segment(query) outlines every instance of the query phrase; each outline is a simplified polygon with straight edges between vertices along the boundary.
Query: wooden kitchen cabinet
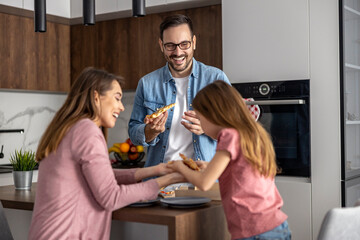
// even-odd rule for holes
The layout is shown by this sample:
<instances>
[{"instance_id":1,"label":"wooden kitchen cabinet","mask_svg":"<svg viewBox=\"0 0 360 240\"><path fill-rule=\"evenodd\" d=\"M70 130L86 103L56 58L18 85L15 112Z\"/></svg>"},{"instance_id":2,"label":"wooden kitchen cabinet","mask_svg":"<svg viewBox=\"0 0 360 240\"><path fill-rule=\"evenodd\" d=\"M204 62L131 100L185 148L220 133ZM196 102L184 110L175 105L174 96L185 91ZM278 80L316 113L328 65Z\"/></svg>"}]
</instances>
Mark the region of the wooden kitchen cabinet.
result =
<instances>
[{"instance_id":1,"label":"wooden kitchen cabinet","mask_svg":"<svg viewBox=\"0 0 360 240\"><path fill-rule=\"evenodd\" d=\"M124 77L126 82L122 89L129 90L135 90L138 82L141 77L165 65L165 60L160 50L158 42L159 34L159 25L166 16L177 13L188 15L193 20L194 30L197 40L197 46L194 56L197 60L209 65L222 69L222 64L221 5L215 5L206 7L189 9L163 13L153 14L148 14L144 17L140 18L124 18L99 22L92 26L75 25L71 27L71 78L73 82L83 68L87 66L93 66L101 68Z\"/></svg>"},{"instance_id":2,"label":"wooden kitchen cabinet","mask_svg":"<svg viewBox=\"0 0 360 240\"><path fill-rule=\"evenodd\" d=\"M222 69L222 42L221 5L210 6L152 14L148 14L142 18L134 18L130 17L97 22L92 26L62 24L56 22L65 20L49 16L47 23L47 33L34 33L33 13L25 10L10 10L19 12L19 16L0 13L0 35L5 37L0 37L0 72L2 76L0 83L0 88L11 89L38 90L68 92L72 83L84 68L91 66L104 69L110 72L123 76L125 80L124 90L135 90L138 82L141 77L165 65L165 60L159 48L158 42L159 34L159 25L166 16L177 13L185 14L192 18L194 26L194 31L197 37L197 47L194 55L197 60L209 65Z\"/></svg>"},{"instance_id":3,"label":"wooden kitchen cabinet","mask_svg":"<svg viewBox=\"0 0 360 240\"><path fill-rule=\"evenodd\" d=\"M47 22L47 33L35 33L34 28L33 19L25 17L18 16L0 13L0 71L1 75L0 88L14 89L41 90L67 92L70 88L70 26L51 22Z\"/></svg>"}]
</instances>

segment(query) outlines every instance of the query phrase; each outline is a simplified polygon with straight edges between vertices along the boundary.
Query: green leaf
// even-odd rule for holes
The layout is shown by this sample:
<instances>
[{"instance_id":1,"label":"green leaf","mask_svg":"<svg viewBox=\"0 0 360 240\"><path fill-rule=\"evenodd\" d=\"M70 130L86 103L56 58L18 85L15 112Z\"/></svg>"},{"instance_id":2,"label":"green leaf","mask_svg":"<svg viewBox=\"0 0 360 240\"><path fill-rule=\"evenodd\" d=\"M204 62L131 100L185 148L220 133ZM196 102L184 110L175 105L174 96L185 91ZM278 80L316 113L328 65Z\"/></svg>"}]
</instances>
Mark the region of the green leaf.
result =
<instances>
[{"instance_id":1,"label":"green leaf","mask_svg":"<svg viewBox=\"0 0 360 240\"><path fill-rule=\"evenodd\" d=\"M33 170L37 163L36 161L35 152L34 152L30 150L28 151L20 149L19 151L17 150L15 150L14 154L10 154L10 163L12 164L14 172L15 171L29 171Z\"/></svg>"}]
</instances>

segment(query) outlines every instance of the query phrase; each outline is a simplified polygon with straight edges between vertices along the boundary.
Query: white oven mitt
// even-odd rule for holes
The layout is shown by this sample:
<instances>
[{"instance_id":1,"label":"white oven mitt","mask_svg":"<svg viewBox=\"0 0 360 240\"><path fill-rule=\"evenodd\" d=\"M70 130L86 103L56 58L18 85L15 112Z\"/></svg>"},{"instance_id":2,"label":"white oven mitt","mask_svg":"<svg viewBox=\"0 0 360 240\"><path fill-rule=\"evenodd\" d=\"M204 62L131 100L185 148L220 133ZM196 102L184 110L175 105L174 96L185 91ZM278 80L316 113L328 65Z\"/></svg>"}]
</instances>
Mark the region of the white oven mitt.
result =
<instances>
[{"instance_id":1,"label":"white oven mitt","mask_svg":"<svg viewBox=\"0 0 360 240\"><path fill-rule=\"evenodd\" d=\"M257 105L246 105L248 108L251 114L254 118L257 122L258 121L260 114L260 107ZM252 98L243 98L245 102L246 101L254 101L254 99Z\"/></svg>"}]
</instances>

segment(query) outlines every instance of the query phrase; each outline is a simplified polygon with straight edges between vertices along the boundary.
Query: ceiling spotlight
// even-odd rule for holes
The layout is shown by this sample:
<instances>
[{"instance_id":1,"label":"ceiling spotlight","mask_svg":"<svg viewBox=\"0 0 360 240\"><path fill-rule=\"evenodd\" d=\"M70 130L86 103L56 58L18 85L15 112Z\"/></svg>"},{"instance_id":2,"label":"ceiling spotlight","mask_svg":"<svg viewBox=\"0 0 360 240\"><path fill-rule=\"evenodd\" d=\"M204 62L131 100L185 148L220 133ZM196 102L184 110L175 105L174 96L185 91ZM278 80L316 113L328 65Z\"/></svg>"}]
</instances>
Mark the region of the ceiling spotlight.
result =
<instances>
[{"instance_id":1,"label":"ceiling spotlight","mask_svg":"<svg viewBox=\"0 0 360 240\"><path fill-rule=\"evenodd\" d=\"M132 2L133 6L132 7L133 13L133 17L144 17L146 15L145 10L145 0L133 0Z\"/></svg>"},{"instance_id":2,"label":"ceiling spotlight","mask_svg":"<svg viewBox=\"0 0 360 240\"><path fill-rule=\"evenodd\" d=\"M95 23L95 0L83 0L83 24L86 25L94 25Z\"/></svg>"},{"instance_id":3,"label":"ceiling spotlight","mask_svg":"<svg viewBox=\"0 0 360 240\"><path fill-rule=\"evenodd\" d=\"M35 32L46 32L46 0L35 0L34 3L34 24Z\"/></svg>"}]
</instances>

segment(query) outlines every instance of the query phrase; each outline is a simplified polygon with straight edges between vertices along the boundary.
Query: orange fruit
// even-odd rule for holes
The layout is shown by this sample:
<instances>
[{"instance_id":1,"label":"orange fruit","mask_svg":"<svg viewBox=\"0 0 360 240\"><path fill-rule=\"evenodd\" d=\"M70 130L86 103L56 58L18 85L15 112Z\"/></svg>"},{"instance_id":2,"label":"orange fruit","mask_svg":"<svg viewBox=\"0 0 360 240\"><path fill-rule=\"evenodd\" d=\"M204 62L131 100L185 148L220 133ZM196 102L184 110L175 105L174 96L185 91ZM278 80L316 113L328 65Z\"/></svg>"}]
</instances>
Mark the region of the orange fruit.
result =
<instances>
[{"instance_id":1,"label":"orange fruit","mask_svg":"<svg viewBox=\"0 0 360 240\"><path fill-rule=\"evenodd\" d=\"M119 147L121 152L125 153L129 151L130 149L130 144L126 143L128 142L125 142L121 143Z\"/></svg>"}]
</instances>

